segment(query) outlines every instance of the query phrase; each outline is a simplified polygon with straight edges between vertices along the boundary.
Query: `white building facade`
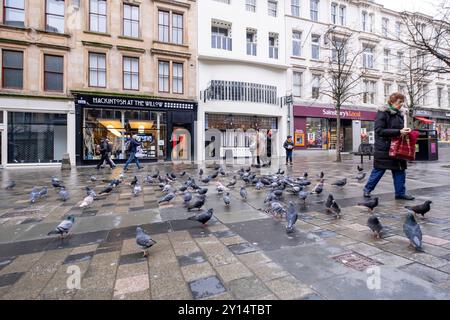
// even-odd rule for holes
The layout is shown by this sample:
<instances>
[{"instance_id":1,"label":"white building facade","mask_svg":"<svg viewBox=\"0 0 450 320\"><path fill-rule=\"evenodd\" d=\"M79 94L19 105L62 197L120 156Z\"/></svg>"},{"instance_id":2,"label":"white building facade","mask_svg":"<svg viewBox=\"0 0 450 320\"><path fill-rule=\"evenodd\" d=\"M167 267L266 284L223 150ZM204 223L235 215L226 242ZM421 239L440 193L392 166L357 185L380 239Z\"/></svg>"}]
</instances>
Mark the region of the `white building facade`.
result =
<instances>
[{"instance_id":1,"label":"white building facade","mask_svg":"<svg viewBox=\"0 0 450 320\"><path fill-rule=\"evenodd\" d=\"M284 1L236 0L201 0L198 5L198 87L200 92L197 123L196 156L198 161L222 158L227 152L227 157L239 158L250 157L252 140L246 132L259 132L267 146L265 156L277 157L285 154L282 145L288 131L288 112L284 101L287 91L287 74L285 32Z\"/></svg>"}]
</instances>

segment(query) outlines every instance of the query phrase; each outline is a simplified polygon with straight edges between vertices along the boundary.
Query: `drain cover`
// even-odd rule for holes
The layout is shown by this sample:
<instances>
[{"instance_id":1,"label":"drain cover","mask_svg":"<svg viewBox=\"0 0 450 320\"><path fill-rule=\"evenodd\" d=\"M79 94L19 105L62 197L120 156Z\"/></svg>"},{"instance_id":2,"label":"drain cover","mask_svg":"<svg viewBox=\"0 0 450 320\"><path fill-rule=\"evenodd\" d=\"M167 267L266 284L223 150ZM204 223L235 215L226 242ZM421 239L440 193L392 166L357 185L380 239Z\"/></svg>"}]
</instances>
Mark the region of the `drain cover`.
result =
<instances>
[{"instance_id":1,"label":"drain cover","mask_svg":"<svg viewBox=\"0 0 450 320\"><path fill-rule=\"evenodd\" d=\"M339 255L330 257L335 261L338 262L346 266L354 269L360 271L364 271L369 267L375 265L379 265L383 264L379 262L371 259L358 253L354 252L350 252Z\"/></svg>"}]
</instances>

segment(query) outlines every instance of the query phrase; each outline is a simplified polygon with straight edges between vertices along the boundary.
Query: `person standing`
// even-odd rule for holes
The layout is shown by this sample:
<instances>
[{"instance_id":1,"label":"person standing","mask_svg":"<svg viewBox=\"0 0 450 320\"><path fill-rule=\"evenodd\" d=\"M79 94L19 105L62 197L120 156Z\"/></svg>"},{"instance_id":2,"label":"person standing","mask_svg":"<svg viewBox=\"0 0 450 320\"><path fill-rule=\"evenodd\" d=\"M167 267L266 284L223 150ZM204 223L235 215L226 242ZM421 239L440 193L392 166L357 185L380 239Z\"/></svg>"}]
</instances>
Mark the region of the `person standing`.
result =
<instances>
[{"instance_id":1,"label":"person standing","mask_svg":"<svg viewBox=\"0 0 450 320\"><path fill-rule=\"evenodd\" d=\"M139 169L143 169L142 168L140 165L139 159L136 156L137 148L142 145L141 144L138 140L137 142L137 135L133 135L129 142L128 153L129 151L129 157L124 167L124 171L128 170L128 167L130 163L134 161Z\"/></svg>"},{"instance_id":2,"label":"person standing","mask_svg":"<svg viewBox=\"0 0 450 320\"><path fill-rule=\"evenodd\" d=\"M398 92L392 94L389 98L388 103L378 109L375 122L375 129L374 160L373 169L364 189L364 197L370 198L370 194L374 189L383 176L386 170L391 170L395 189L395 199L400 200L414 200L413 196L406 194L406 190L405 186L406 178L407 160L392 158L388 155L392 138L399 137L410 133L412 129L405 127L404 118L406 110L402 107L405 101L405 96Z\"/></svg>"},{"instance_id":3,"label":"person standing","mask_svg":"<svg viewBox=\"0 0 450 320\"><path fill-rule=\"evenodd\" d=\"M293 162L292 158L294 146L294 143L291 135L288 135L286 140L283 145L286 151L286 164L287 166L289 161L291 166L292 166Z\"/></svg>"},{"instance_id":4,"label":"person standing","mask_svg":"<svg viewBox=\"0 0 450 320\"><path fill-rule=\"evenodd\" d=\"M100 169L104 162L108 163L110 165L111 169L115 168L114 162L113 164L110 158L109 159L110 147L108 138L104 138L101 140L100 147L100 151L101 157L100 161L97 166L97 169Z\"/></svg>"}]
</instances>

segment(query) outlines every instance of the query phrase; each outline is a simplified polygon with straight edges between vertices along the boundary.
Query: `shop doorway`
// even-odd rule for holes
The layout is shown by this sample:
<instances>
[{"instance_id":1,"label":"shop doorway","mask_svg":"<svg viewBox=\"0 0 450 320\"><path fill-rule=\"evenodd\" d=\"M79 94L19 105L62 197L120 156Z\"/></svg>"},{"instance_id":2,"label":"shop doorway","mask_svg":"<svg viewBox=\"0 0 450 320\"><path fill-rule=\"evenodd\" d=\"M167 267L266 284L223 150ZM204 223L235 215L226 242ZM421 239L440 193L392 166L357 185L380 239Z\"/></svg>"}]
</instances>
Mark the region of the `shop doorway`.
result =
<instances>
[{"instance_id":1,"label":"shop doorway","mask_svg":"<svg viewBox=\"0 0 450 320\"><path fill-rule=\"evenodd\" d=\"M352 142L353 144L352 127L352 120L346 119L341 119L340 138L341 152L351 152L353 147ZM330 149L336 149L337 139L337 119L330 119Z\"/></svg>"},{"instance_id":2,"label":"shop doorway","mask_svg":"<svg viewBox=\"0 0 450 320\"><path fill-rule=\"evenodd\" d=\"M180 161L190 160L191 156L192 138L191 131L192 133L192 124L174 124L172 135L172 143L171 160L182 160Z\"/></svg>"}]
</instances>

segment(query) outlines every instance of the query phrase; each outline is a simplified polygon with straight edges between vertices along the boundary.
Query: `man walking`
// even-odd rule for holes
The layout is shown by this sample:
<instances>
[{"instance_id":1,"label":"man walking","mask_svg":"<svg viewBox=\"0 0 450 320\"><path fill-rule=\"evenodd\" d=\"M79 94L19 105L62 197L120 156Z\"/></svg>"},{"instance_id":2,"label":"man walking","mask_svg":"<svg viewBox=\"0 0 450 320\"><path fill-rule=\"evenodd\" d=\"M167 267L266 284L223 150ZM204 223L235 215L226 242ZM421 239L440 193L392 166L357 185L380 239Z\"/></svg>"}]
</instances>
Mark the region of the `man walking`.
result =
<instances>
[{"instance_id":1,"label":"man walking","mask_svg":"<svg viewBox=\"0 0 450 320\"><path fill-rule=\"evenodd\" d=\"M136 154L138 146L141 146L141 143L137 141L137 135L133 135L129 142L128 153L129 151L129 157L124 167L124 171L127 171L128 169L129 164L134 161L139 169L143 169L142 168L140 165L139 160L136 156Z\"/></svg>"},{"instance_id":2,"label":"man walking","mask_svg":"<svg viewBox=\"0 0 450 320\"><path fill-rule=\"evenodd\" d=\"M100 169L104 162L108 163L110 165L111 169L115 168L115 166L112 162L109 156L111 148L111 147L109 144L109 140L108 138L104 138L101 140L100 147L100 151L101 157L100 161L97 166L97 169Z\"/></svg>"}]
</instances>

